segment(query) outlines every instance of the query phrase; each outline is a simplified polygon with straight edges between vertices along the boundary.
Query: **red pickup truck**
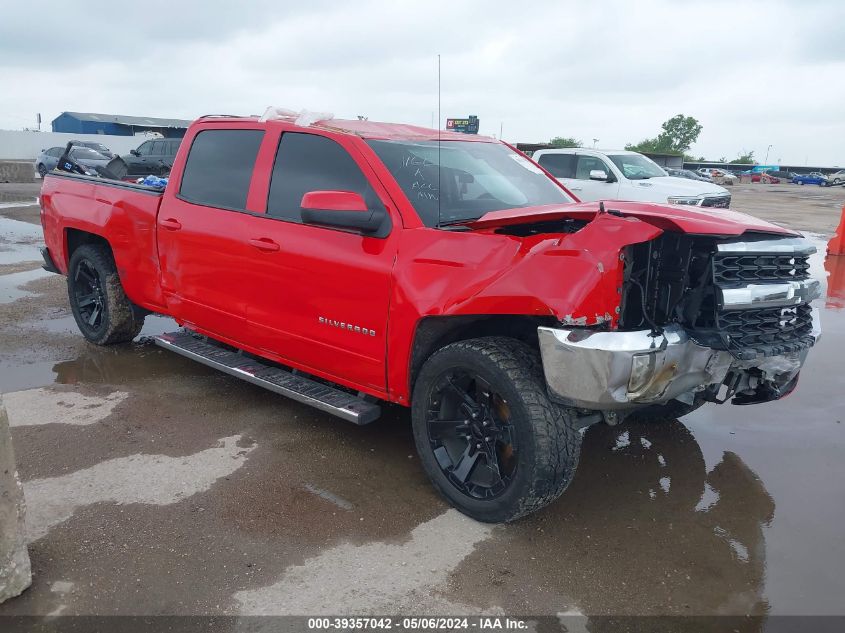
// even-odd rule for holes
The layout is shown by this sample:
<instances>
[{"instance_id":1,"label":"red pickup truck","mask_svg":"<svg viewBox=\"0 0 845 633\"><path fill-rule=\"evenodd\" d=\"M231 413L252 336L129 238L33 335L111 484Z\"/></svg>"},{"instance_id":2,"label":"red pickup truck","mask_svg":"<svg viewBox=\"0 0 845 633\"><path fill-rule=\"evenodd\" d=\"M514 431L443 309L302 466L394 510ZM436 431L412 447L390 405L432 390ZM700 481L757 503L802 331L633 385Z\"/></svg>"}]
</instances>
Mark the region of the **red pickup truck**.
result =
<instances>
[{"instance_id":1,"label":"red pickup truck","mask_svg":"<svg viewBox=\"0 0 845 633\"><path fill-rule=\"evenodd\" d=\"M165 190L55 171L46 175L41 196L45 267L67 276L70 305L83 336L99 345L126 342L138 335L147 313L171 315L184 329L155 338L160 346L362 425L378 418L380 400L408 406L420 460L436 488L457 508L480 521L514 520L555 500L573 479L583 428L594 423L620 424L630 417L657 420L684 415L707 402L749 404L779 399L794 389L800 369L819 332L811 302L819 293L818 282L809 278L808 257L815 249L797 233L733 211L614 201L581 203L538 165L502 141L403 125L332 119L301 127L292 119L205 117L193 123L180 147Z\"/></svg>"}]
</instances>

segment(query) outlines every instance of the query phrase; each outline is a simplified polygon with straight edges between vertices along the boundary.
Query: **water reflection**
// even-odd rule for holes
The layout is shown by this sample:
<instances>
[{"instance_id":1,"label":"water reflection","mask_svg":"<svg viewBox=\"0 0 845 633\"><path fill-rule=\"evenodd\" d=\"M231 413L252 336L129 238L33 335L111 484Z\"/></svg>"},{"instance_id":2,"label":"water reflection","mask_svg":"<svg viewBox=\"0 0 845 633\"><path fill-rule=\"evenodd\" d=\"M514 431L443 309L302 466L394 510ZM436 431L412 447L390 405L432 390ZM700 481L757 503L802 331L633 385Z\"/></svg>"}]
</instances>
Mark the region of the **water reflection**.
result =
<instances>
[{"instance_id":1,"label":"water reflection","mask_svg":"<svg viewBox=\"0 0 845 633\"><path fill-rule=\"evenodd\" d=\"M591 615L657 614L682 615L766 615L770 609L764 594L766 551L763 529L773 520L776 505L760 479L732 452L724 452L718 464L708 472L701 450L692 433L681 423L677 422L591 427L585 436L581 462L574 481L562 497L545 511L504 529L504 540L479 546L478 557L465 563L462 571L492 577L506 577L506 582L479 587L477 598L485 607L503 603L510 612L555 613L573 609ZM587 625L588 630L604 630L611 623L596 618ZM519 596L512 595L514 586L526 588Z\"/></svg>"},{"instance_id":2,"label":"water reflection","mask_svg":"<svg viewBox=\"0 0 845 633\"><path fill-rule=\"evenodd\" d=\"M828 274L827 283L827 298L825 307L835 309L841 309L845 308L845 255L828 255L824 261L824 267Z\"/></svg>"}]
</instances>

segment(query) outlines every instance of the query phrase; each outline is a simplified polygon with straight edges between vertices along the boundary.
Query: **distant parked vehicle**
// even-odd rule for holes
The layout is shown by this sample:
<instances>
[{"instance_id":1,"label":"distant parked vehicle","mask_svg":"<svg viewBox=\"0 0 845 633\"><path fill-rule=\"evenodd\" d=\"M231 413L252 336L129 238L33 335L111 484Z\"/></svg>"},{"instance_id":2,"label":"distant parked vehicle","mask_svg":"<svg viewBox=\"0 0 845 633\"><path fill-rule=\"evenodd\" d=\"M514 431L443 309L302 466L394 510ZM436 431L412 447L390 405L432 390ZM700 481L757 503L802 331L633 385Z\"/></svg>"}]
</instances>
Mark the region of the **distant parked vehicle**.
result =
<instances>
[{"instance_id":1,"label":"distant parked vehicle","mask_svg":"<svg viewBox=\"0 0 845 633\"><path fill-rule=\"evenodd\" d=\"M845 170L840 170L836 172L827 176L828 182L833 185L838 185L845 184Z\"/></svg>"},{"instance_id":2,"label":"distant parked vehicle","mask_svg":"<svg viewBox=\"0 0 845 633\"><path fill-rule=\"evenodd\" d=\"M685 169L664 168L668 175L683 178L705 182L712 182L712 179L708 176L704 176L691 170Z\"/></svg>"},{"instance_id":3,"label":"distant parked vehicle","mask_svg":"<svg viewBox=\"0 0 845 633\"><path fill-rule=\"evenodd\" d=\"M713 182L720 185L734 185L740 178L731 171L721 169L710 169L710 175Z\"/></svg>"},{"instance_id":4,"label":"distant parked vehicle","mask_svg":"<svg viewBox=\"0 0 845 633\"><path fill-rule=\"evenodd\" d=\"M152 175L161 176L166 176L171 170L181 139L164 139L145 140L137 149L131 150L129 154L121 156L127 167L127 176L131 177Z\"/></svg>"},{"instance_id":5,"label":"distant parked vehicle","mask_svg":"<svg viewBox=\"0 0 845 633\"><path fill-rule=\"evenodd\" d=\"M69 156L72 160L86 168L90 169L90 175L97 175L96 167L104 167L110 162L109 158L88 147L80 147L76 146L71 149ZM65 149L64 147L53 147L42 151L41 155L36 160L35 167L42 179L46 173L56 168L57 164Z\"/></svg>"},{"instance_id":6,"label":"distant parked vehicle","mask_svg":"<svg viewBox=\"0 0 845 633\"><path fill-rule=\"evenodd\" d=\"M808 184L813 184L825 186L829 183L827 177L819 172L814 172L809 174L801 174L795 175L792 179L792 183L801 185Z\"/></svg>"},{"instance_id":7,"label":"distant parked vehicle","mask_svg":"<svg viewBox=\"0 0 845 633\"><path fill-rule=\"evenodd\" d=\"M764 172L770 176L771 176L787 181L791 181L793 176L798 175L794 172L782 170L769 170L771 171Z\"/></svg>"},{"instance_id":8,"label":"distant parked vehicle","mask_svg":"<svg viewBox=\"0 0 845 633\"><path fill-rule=\"evenodd\" d=\"M773 184L777 184L781 182L780 178L764 171L763 173L755 173L751 174L751 182L754 183Z\"/></svg>"},{"instance_id":9,"label":"distant parked vehicle","mask_svg":"<svg viewBox=\"0 0 845 633\"><path fill-rule=\"evenodd\" d=\"M73 140L72 143L76 146L86 147L95 151L110 159L114 158L116 154L103 144L98 142Z\"/></svg>"},{"instance_id":10,"label":"distant parked vehicle","mask_svg":"<svg viewBox=\"0 0 845 633\"><path fill-rule=\"evenodd\" d=\"M577 148L537 150L532 158L552 174L556 179L583 201L612 200L655 202L717 208L730 208L731 195L727 190L714 184L670 176L652 160L641 154L632 151Z\"/></svg>"}]
</instances>

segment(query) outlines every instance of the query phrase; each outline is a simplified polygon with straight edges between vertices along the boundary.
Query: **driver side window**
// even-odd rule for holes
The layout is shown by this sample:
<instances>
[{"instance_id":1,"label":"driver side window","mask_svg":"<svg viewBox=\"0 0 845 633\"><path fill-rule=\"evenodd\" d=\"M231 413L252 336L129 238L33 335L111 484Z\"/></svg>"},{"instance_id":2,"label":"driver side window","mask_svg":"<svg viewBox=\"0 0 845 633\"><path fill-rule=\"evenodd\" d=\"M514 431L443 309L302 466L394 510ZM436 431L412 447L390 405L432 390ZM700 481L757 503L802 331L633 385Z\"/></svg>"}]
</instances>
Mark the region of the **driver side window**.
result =
<instances>
[{"instance_id":1,"label":"driver side window","mask_svg":"<svg viewBox=\"0 0 845 633\"><path fill-rule=\"evenodd\" d=\"M151 150L152 144L151 140L143 143L139 146L137 150L140 155L145 156L149 155Z\"/></svg>"},{"instance_id":2,"label":"driver side window","mask_svg":"<svg viewBox=\"0 0 845 633\"><path fill-rule=\"evenodd\" d=\"M605 163L599 158L583 155L578 155L575 179L590 180L590 171L595 170L601 170L608 174L612 173Z\"/></svg>"}]
</instances>

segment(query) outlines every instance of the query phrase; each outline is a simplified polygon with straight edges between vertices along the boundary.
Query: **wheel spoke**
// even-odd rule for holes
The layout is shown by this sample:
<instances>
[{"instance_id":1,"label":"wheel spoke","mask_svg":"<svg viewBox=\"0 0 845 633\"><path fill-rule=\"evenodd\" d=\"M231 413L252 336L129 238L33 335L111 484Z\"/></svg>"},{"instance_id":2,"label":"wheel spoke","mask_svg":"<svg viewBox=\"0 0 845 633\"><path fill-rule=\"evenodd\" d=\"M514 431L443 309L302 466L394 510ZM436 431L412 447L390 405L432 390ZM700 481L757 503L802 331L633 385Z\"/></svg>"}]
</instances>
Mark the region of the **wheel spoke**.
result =
<instances>
[{"instance_id":1,"label":"wheel spoke","mask_svg":"<svg viewBox=\"0 0 845 633\"><path fill-rule=\"evenodd\" d=\"M93 327L97 319L100 314L100 306L95 306L91 313L90 317L88 319L88 324Z\"/></svg>"},{"instance_id":2,"label":"wheel spoke","mask_svg":"<svg viewBox=\"0 0 845 633\"><path fill-rule=\"evenodd\" d=\"M89 272L82 264L77 269L76 281L81 275L87 283L93 288L97 284L94 275Z\"/></svg>"},{"instance_id":3,"label":"wheel spoke","mask_svg":"<svg viewBox=\"0 0 845 633\"><path fill-rule=\"evenodd\" d=\"M472 445L470 444L461 456L458 463L453 470L452 474L461 484L465 484L468 479L474 470L481 453L477 451L472 451Z\"/></svg>"},{"instance_id":4,"label":"wheel spoke","mask_svg":"<svg viewBox=\"0 0 845 633\"><path fill-rule=\"evenodd\" d=\"M476 391L476 401L483 408L489 410L491 403L490 399L491 393L491 386L487 381L477 375L475 379Z\"/></svg>"},{"instance_id":5,"label":"wheel spoke","mask_svg":"<svg viewBox=\"0 0 845 633\"><path fill-rule=\"evenodd\" d=\"M447 378L447 383L452 393L462 400L462 402L469 406L473 408L477 408L477 404L469 395L467 391L455 384L451 377Z\"/></svg>"},{"instance_id":6,"label":"wheel spoke","mask_svg":"<svg viewBox=\"0 0 845 633\"><path fill-rule=\"evenodd\" d=\"M430 437L433 439L438 439L446 437L460 437L466 435L469 430L469 426L466 420L444 420L432 419L428 421Z\"/></svg>"},{"instance_id":7,"label":"wheel spoke","mask_svg":"<svg viewBox=\"0 0 845 633\"><path fill-rule=\"evenodd\" d=\"M88 306L95 302L96 297L95 293L91 293L79 298L77 304L79 308L83 308Z\"/></svg>"}]
</instances>

